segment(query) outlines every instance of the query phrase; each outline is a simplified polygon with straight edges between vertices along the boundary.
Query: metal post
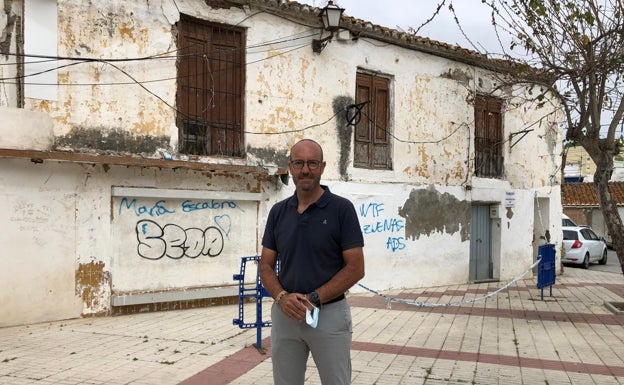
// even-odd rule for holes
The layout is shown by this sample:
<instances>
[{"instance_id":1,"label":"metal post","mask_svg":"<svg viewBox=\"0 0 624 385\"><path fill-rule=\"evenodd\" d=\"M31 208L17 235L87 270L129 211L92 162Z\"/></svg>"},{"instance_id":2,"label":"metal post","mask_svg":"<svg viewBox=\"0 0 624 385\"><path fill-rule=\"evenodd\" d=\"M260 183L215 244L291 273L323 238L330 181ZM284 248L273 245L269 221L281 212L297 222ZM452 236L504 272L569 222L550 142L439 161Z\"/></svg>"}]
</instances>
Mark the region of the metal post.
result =
<instances>
[{"instance_id":1,"label":"metal post","mask_svg":"<svg viewBox=\"0 0 624 385\"><path fill-rule=\"evenodd\" d=\"M243 257L241 261L240 274L233 274L233 279L238 281L239 290L238 303L239 305L238 318L233 320L233 324L237 325L241 328L256 328L257 340L255 347L260 353L265 354L265 350L261 347L262 341L262 328L271 326L272 322L262 321L262 298L270 296L266 290L262 286L258 272L257 271L255 282L255 287L251 288L245 287L245 277L246 263L250 261L259 262L261 256L252 256L248 257ZM246 299L254 298L256 305L256 313L255 322L251 323L244 322L244 306Z\"/></svg>"}]
</instances>

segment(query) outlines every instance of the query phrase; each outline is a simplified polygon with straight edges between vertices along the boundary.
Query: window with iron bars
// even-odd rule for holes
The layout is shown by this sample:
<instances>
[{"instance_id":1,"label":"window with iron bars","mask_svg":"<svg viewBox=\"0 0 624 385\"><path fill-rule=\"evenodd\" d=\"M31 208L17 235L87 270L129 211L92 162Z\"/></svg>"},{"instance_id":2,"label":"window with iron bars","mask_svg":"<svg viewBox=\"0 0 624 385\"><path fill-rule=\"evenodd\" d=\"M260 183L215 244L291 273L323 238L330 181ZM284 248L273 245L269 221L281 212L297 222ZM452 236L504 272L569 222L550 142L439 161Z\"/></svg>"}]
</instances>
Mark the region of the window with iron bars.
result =
<instances>
[{"instance_id":1,"label":"window with iron bars","mask_svg":"<svg viewBox=\"0 0 624 385\"><path fill-rule=\"evenodd\" d=\"M219 155L237 157L243 156L244 142L243 134L244 130L243 101L245 58L244 44L245 40L244 29L213 23L183 15L178 24L177 96L177 116L176 121L179 132L179 152L191 155Z\"/></svg>"},{"instance_id":2,"label":"window with iron bars","mask_svg":"<svg viewBox=\"0 0 624 385\"><path fill-rule=\"evenodd\" d=\"M502 114L502 101L494 98L479 95L475 99L475 153L474 172L476 176L487 178L502 178L504 174L503 139Z\"/></svg>"}]
</instances>

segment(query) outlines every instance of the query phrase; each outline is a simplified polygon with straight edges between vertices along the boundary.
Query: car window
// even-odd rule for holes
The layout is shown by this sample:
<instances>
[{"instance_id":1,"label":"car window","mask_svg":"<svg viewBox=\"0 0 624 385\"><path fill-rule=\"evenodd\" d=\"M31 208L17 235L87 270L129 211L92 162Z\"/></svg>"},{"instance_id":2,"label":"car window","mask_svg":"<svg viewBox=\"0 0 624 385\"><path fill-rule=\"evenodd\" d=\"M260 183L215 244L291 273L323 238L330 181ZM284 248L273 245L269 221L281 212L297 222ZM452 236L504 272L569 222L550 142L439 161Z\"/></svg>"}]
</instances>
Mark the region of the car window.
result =
<instances>
[{"instance_id":1,"label":"car window","mask_svg":"<svg viewBox=\"0 0 624 385\"><path fill-rule=\"evenodd\" d=\"M576 240L578 239L578 235L576 231L572 230L563 230L563 239L566 240Z\"/></svg>"},{"instance_id":2,"label":"car window","mask_svg":"<svg viewBox=\"0 0 624 385\"><path fill-rule=\"evenodd\" d=\"M591 230L587 228L585 228L581 230L581 233L585 239L592 240L598 240L598 238L596 234Z\"/></svg>"},{"instance_id":3,"label":"car window","mask_svg":"<svg viewBox=\"0 0 624 385\"><path fill-rule=\"evenodd\" d=\"M562 226L571 227L576 227L578 226L570 217L565 214L562 214Z\"/></svg>"}]
</instances>

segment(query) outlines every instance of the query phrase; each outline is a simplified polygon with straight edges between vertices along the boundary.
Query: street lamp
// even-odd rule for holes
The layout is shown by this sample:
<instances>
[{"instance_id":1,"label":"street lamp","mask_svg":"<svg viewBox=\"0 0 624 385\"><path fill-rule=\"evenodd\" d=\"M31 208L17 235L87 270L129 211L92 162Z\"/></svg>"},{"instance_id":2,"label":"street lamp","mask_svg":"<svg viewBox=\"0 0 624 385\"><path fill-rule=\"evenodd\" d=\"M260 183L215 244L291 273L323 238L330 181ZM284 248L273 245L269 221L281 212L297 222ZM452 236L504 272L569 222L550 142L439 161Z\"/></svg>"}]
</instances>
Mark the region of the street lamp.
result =
<instances>
[{"instance_id":1,"label":"street lamp","mask_svg":"<svg viewBox=\"0 0 624 385\"><path fill-rule=\"evenodd\" d=\"M323 23L324 30L330 32L330 35L322 39L313 39L312 44L313 52L320 53L332 39L334 34L340 27L340 20L345 9L341 8L334 4L332 0L329 0L327 5L321 9L319 16Z\"/></svg>"}]
</instances>

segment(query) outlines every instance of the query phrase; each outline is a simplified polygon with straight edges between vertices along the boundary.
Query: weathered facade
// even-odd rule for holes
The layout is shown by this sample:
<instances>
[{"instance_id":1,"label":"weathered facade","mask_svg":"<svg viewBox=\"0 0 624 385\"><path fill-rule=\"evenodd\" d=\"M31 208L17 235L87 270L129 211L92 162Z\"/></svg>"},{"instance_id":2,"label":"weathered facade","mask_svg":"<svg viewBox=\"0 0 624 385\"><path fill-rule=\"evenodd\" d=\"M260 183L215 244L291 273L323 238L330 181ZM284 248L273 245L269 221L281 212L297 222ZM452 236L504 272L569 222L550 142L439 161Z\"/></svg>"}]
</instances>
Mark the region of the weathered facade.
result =
<instances>
[{"instance_id":1,"label":"weathered facade","mask_svg":"<svg viewBox=\"0 0 624 385\"><path fill-rule=\"evenodd\" d=\"M269 0L133 0L93 2L58 0L55 13L46 13L57 43L53 85L48 83L45 96L27 87L30 56L13 55L27 32L29 0L8 2L2 36L10 36L11 44L1 44L3 69L0 150L1 237L0 290L3 309L0 326L123 311L128 305L140 310L204 305L238 293L232 275L238 272L241 256L258 255L265 218L272 204L294 192L286 171L288 148L304 137L321 142L328 165L323 178L333 191L351 199L359 213L365 240L366 275L363 284L379 290L442 285L483 280L509 280L530 266L546 233L554 235L550 242L560 243L560 198L561 132L552 111L525 103L521 89L498 90L493 70L498 63L463 49L412 36L343 16L341 28L321 52L312 52L313 41L324 36L316 9L298 3Z\"/></svg>"}]
</instances>

